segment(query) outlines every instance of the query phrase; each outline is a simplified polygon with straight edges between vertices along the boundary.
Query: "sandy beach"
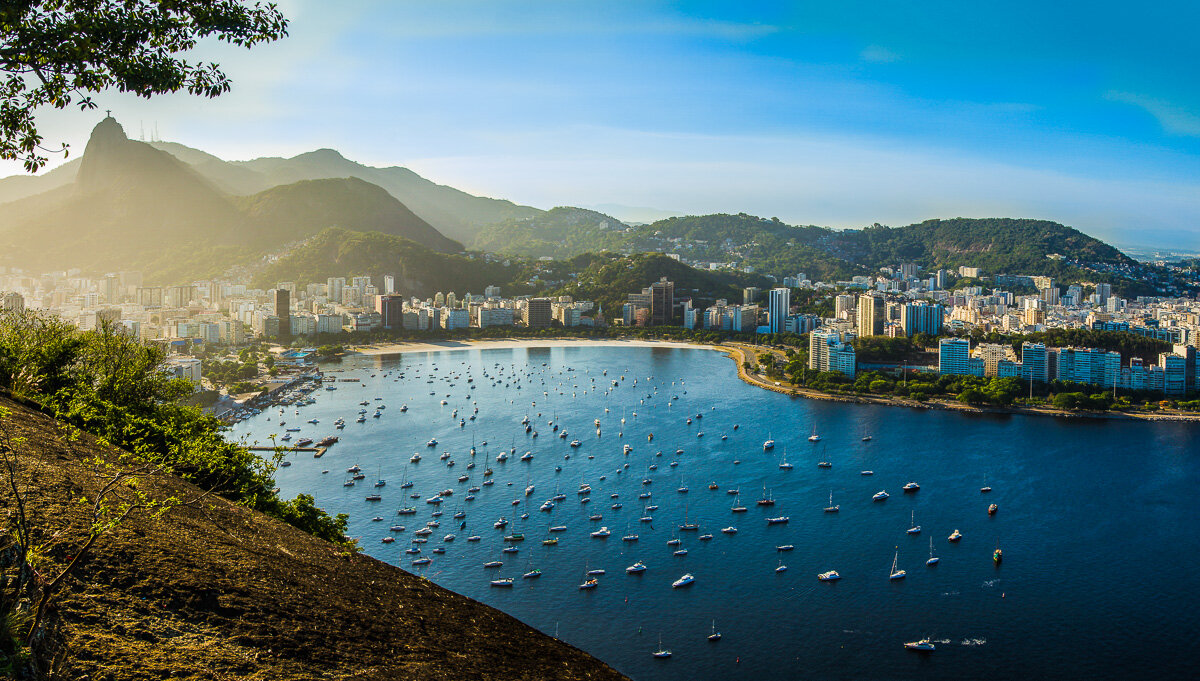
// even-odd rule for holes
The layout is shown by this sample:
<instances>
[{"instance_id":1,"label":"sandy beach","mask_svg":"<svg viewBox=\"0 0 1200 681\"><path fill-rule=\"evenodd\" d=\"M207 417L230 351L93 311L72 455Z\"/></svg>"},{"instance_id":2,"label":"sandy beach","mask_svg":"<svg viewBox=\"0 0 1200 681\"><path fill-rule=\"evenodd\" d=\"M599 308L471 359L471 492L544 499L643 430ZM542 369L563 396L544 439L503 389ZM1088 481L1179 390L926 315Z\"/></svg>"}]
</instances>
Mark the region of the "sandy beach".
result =
<instances>
[{"instance_id":1,"label":"sandy beach","mask_svg":"<svg viewBox=\"0 0 1200 681\"><path fill-rule=\"evenodd\" d=\"M550 338L546 339L480 339L401 343L390 343L356 346L348 351L353 354L370 355L396 354L410 352L427 352L453 350L509 349L535 347L588 347L603 346L637 348L644 347L660 347L722 350L714 346L691 343L656 340Z\"/></svg>"}]
</instances>

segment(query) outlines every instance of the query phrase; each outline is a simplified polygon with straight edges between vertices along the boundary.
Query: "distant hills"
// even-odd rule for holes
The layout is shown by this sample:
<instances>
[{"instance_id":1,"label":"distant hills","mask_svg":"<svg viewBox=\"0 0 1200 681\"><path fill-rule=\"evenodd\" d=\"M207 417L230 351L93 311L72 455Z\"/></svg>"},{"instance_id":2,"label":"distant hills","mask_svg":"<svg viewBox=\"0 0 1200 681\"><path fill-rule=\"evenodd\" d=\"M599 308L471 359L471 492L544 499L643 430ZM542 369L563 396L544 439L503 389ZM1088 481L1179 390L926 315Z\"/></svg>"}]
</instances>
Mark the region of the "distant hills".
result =
<instances>
[{"instance_id":1,"label":"distant hills","mask_svg":"<svg viewBox=\"0 0 1200 681\"><path fill-rule=\"evenodd\" d=\"M143 142L129 140L116 120L108 117L95 128L70 182L63 182L65 174L37 178L52 188L6 203L0 211L0 256L4 263L38 271L76 267L89 271L142 270L150 280L166 281L218 274L232 264L242 263L332 226L361 231L374 230L410 239L435 251L460 251L463 245L443 235L383 189L356 178L316 180L276 186L248 196L234 196L196 169L172 154ZM30 183L19 183L23 192ZM3 187L11 192L16 184Z\"/></svg>"},{"instance_id":2,"label":"distant hills","mask_svg":"<svg viewBox=\"0 0 1200 681\"><path fill-rule=\"evenodd\" d=\"M587 252L611 251L623 253L655 252L674 253L691 261L740 264L756 271L781 275L804 273L813 280L835 281L912 261L927 270L956 269L962 265L982 267L987 273L1041 274L1067 279L1081 275L1077 268L1054 255L1113 266L1133 266L1135 262L1115 248L1068 226L1042 220L1003 218L932 220L897 228L876 225L860 230L837 230L813 226L796 226L743 213L674 217L639 226L627 226L603 214L590 213L567 224L556 211L574 215L581 209L555 209L533 219L505 222L482 229L473 244L504 254L569 258Z\"/></svg>"},{"instance_id":3,"label":"distant hills","mask_svg":"<svg viewBox=\"0 0 1200 681\"><path fill-rule=\"evenodd\" d=\"M985 273L1049 274L1064 282L1103 279L1137 264L1115 248L1070 227L1044 220L1004 218L930 220L902 227L871 226L857 231L793 225L744 213L669 217L646 224L629 224L604 211L564 206L545 211L499 199L475 196L425 179L404 167L377 168L359 164L328 148L292 157L231 161L176 143L130 141L115 119L107 118L95 128L83 155L44 175L0 178L0 263L38 271L79 268L91 273L133 269L145 272L148 281L163 283L220 275L235 268L282 280L341 275L364 268L404 275L416 288L466 289L484 274L518 282L526 272L494 271L484 261L433 256L471 249L528 259L571 260L588 253L670 253L691 262L723 264L778 277L803 273L813 280L838 281L904 262L915 262L927 271L964 265L983 267ZM583 263L565 274L579 277Z\"/></svg>"}]
</instances>

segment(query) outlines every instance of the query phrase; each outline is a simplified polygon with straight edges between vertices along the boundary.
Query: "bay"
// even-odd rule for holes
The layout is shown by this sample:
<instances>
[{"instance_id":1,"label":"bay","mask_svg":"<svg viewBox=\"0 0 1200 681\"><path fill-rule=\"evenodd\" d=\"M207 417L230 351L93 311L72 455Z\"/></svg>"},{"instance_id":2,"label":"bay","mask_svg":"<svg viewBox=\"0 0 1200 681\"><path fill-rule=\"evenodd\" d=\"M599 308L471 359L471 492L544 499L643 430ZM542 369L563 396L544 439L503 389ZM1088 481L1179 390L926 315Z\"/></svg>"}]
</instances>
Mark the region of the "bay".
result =
<instances>
[{"instance_id":1,"label":"bay","mask_svg":"<svg viewBox=\"0 0 1200 681\"><path fill-rule=\"evenodd\" d=\"M230 437L262 444L296 426L296 437L342 436L323 458L294 453L276 475L283 496L310 493L327 512L350 514L350 531L368 554L490 605L594 655L636 679L740 678L1063 679L1192 678L1191 659L1200 622L1195 562L1200 542L1194 520L1200 473L1197 425L948 413L795 399L745 385L722 354L697 348L565 347L444 351L346 359L328 376L361 379L314 392L315 405L268 412L232 427ZM416 530L434 518L426 499L448 489L439 523L418 555L404 555ZM938 648L928 656L903 650L902 643L929 636ZM595 590L579 590L586 569L605 569ZM504 534L524 533L516 554L502 554ZM350 488L343 485L354 464L368 477ZM358 411L380 405L380 417L354 423ZM685 573L696 575L693 586L673 590L671 583ZM837 583L818 582L816 575L831 569L843 576ZM550 512L538 511L557 491L566 495ZM514 577L512 589L489 586L497 577ZM887 579L895 554L904 580ZM679 538L688 555L674 557L671 538ZM636 576L624 570L638 560L649 568ZM603 525L613 533L605 540L588 536ZM746 513L731 513L736 488ZM939 564L927 568L931 536ZM822 513L831 493L840 513ZM417 556L434 559L426 568L410 566ZM788 523L767 526L768 516L788 516ZM674 656L654 659L660 641ZM452 516L459 509L467 513L463 530ZM918 493L901 492L910 480L921 484ZM511 522L503 531L492 526L501 515ZM416 515L396 516L403 506L416 506ZM721 641L706 640L715 620ZM685 521L701 525L696 532L678 530ZM1004 550L1000 566L991 559L997 545ZM501 464L495 457L515 447L515 454ZM339 434L332 425L339 416L348 422ZM957 528L964 536L957 544L946 539ZM465 501L470 486L481 486L474 500ZM523 432L526 416L539 437ZM482 487L488 466L496 483ZM765 491L775 506L757 506ZM914 516L921 534L906 534ZM559 439L550 422L570 433ZM534 567L542 577L522 579ZM891 498L872 502L881 489Z\"/></svg>"}]
</instances>

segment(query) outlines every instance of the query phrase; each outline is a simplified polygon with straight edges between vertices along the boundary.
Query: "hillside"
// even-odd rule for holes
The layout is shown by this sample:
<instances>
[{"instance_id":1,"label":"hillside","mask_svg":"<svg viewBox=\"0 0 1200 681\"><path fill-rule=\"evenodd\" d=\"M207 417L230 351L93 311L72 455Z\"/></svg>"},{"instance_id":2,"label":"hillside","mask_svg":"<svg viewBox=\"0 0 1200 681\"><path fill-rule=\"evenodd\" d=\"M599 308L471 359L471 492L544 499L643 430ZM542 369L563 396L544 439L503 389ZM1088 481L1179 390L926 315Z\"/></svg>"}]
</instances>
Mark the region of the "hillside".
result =
<instances>
[{"instance_id":1,"label":"hillside","mask_svg":"<svg viewBox=\"0 0 1200 681\"><path fill-rule=\"evenodd\" d=\"M380 168L368 166L347 159L333 149L321 149L288 158L269 157L243 161L224 161L216 157L180 144L157 142L153 145L174 155L193 166L196 171L227 192L240 195L254 194L272 187L307 180L346 178L357 178L380 186L443 234L466 243L472 239L480 226L512 219L526 218L541 214L539 209L519 205L506 200L475 196L449 186L436 184L407 168L395 166Z\"/></svg>"},{"instance_id":2,"label":"hillside","mask_svg":"<svg viewBox=\"0 0 1200 681\"><path fill-rule=\"evenodd\" d=\"M768 287L771 282L763 276L724 272L712 272L693 268L664 255L654 254L638 254L627 256L608 254L590 255L576 257L570 264L579 270L578 279L556 291L554 295L570 295L580 300L599 301L607 318L619 317L628 293L636 293L665 276L674 283L675 298L694 298L698 306L707 305L719 298L726 298L732 303L741 303L743 288L749 286Z\"/></svg>"},{"instance_id":3,"label":"hillside","mask_svg":"<svg viewBox=\"0 0 1200 681\"><path fill-rule=\"evenodd\" d=\"M482 293L486 286L492 284L501 285L514 294L529 274L520 266L497 263L461 255L441 254L410 240L377 232L358 232L332 228L318 233L256 274L255 282L258 286L269 287L282 280L295 281L299 284L323 283L330 277L367 274L379 282L386 273L397 276L397 284L406 295L430 296L439 291L446 291Z\"/></svg>"},{"instance_id":4,"label":"hillside","mask_svg":"<svg viewBox=\"0 0 1200 681\"><path fill-rule=\"evenodd\" d=\"M437 251L454 252L462 250L462 245L444 236L380 187L356 178L307 180L271 188L253 196L242 198L236 202L258 230L253 238L264 246L309 236L329 227L338 227L359 231L377 231L409 239Z\"/></svg>"},{"instance_id":5,"label":"hillside","mask_svg":"<svg viewBox=\"0 0 1200 681\"><path fill-rule=\"evenodd\" d=\"M898 228L879 226L837 233L829 245L832 251L872 268L908 261L916 262L928 269L946 268L955 269L961 265L980 267L989 273L1055 274L1063 272L1066 264L1046 258L1052 254L1065 255L1080 261L1114 264L1134 264L1133 260L1113 247L1074 229L1051 221L1027 219L999 218L972 219L957 218L945 220L933 220Z\"/></svg>"},{"instance_id":6,"label":"hillside","mask_svg":"<svg viewBox=\"0 0 1200 681\"><path fill-rule=\"evenodd\" d=\"M549 257L557 259L566 259L585 252L612 250L623 244L628 226L608 215L588 209L569 207L557 207L539 215L508 220L482 228L471 242L471 247L476 250L533 258Z\"/></svg>"},{"instance_id":7,"label":"hillside","mask_svg":"<svg viewBox=\"0 0 1200 681\"><path fill-rule=\"evenodd\" d=\"M383 189L358 179L344 178L275 187L249 197L233 197L176 156L145 143L128 139L120 125L109 117L96 126L72 181L41 193L6 204L0 212L0 263L40 271L77 267L91 273L131 269L143 271L149 282L171 283L190 278L215 276L233 265L247 263L287 243L304 239L331 225L354 230L375 230L414 240L438 251L459 251L462 245L443 236ZM188 158L203 160L197 151Z\"/></svg>"},{"instance_id":8,"label":"hillside","mask_svg":"<svg viewBox=\"0 0 1200 681\"><path fill-rule=\"evenodd\" d=\"M335 546L261 514L216 496L175 508L156 521L136 513L101 540L80 566L56 612L67 660L61 678L141 680L162 679L234 679L309 680L336 678L379 679L623 679L620 674L579 650L551 638L492 608L445 590L420 577L363 555L343 553ZM18 469L29 472L35 490L26 509L36 529L57 538L42 567L61 566L86 527L88 505L74 501L77 494L94 495L100 483L87 460L98 455L112 461L114 455L85 433L76 438L51 418L0 394L0 408L12 412L2 421L10 437L25 437L30 445L18 445ZM149 495L199 499L199 489L175 477L143 478L140 488ZM10 510L14 497L6 480L0 500Z\"/></svg>"}]
</instances>

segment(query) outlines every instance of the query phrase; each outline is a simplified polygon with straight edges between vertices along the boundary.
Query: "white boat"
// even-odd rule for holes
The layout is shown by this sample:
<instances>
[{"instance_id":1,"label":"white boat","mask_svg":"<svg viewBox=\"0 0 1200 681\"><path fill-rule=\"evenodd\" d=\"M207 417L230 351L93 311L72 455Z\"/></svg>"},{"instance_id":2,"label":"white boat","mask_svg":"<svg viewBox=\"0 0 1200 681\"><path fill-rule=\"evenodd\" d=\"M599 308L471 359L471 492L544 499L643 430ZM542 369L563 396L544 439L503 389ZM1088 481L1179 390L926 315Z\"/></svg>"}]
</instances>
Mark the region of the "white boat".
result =
<instances>
[{"instance_id":1,"label":"white boat","mask_svg":"<svg viewBox=\"0 0 1200 681\"><path fill-rule=\"evenodd\" d=\"M905 649L920 652L931 652L935 650L935 645L930 639L926 638L917 641L907 642L903 644Z\"/></svg>"},{"instance_id":2,"label":"white boat","mask_svg":"<svg viewBox=\"0 0 1200 681\"><path fill-rule=\"evenodd\" d=\"M793 469L793 465L786 460L786 448L782 459L778 467L784 470L789 470Z\"/></svg>"},{"instance_id":3,"label":"white boat","mask_svg":"<svg viewBox=\"0 0 1200 681\"><path fill-rule=\"evenodd\" d=\"M939 557L934 556L933 549L933 539L934 538L930 537L930 558L926 561L927 566L931 566L936 565L940 561Z\"/></svg>"},{"instance_id":4,"label":"white boat","mask_svg":"<svg viewBox=\"0 0 1200 681\"><path fill-rule=\"evenodd\" d=\"M948 538L948 541L952 542L956 542L960 540L962 536L961 532L957 529L955 529Z\"/></svg>"},{"instance_id":5,"label":"white boat","mask_svg":"<svg viewBox=\"0 0 1200 681\"><path fill-rule=\"evenodd\" d=\"M832 489L829 496L829 505L822 510L826 513L837 513L840 509L840 505L834 505L832 502Z\"/></svg>"},{"instance_id":6,"label":"white boat","mask_svg":"<svg viewBox=\"0 0 1200 681\"><path fill-rule=\"evenodd\" d=\"M695 577L690 573L686 573L672 583L672 588L679 588L691 585L695 582Z\"/></svg>"},{"instance_id":7,"label":"white boat","mask_svg":"<svg viewBox=\"0 0 1200 681\"><path fill-rule=\"evenodd\" d=\"M489 581L492 587L512 587L514 582L513 578L501 578Z\"/></svg>"},{"instance_id":8,"label":"white boat","mask_svg":"<svg viewBox=\"0 0 1200 681\"><path fill-rule=\"evenodd\" d=\"M652 657L659 659L664 659L672 657L672 651L662 648L661 636L658 650L652 653Z\"/></svg>"},{"instance_id":9,"label":"white boat","mask_svg":"<svg viewBox=\"0 0 1200 681\"><path fill-rule=\"evenodd\" d=\"M898 557L898 546L897 549L889 576L889 580L898 580L906 578L906 571L897 569Z\"/></svg>"},{"instance_id":10,"label":"white boat","mask_svg":"<svg viewBox=\"0 0 1200 681\"><path fill-rule=\"evenodd\" d=\"M873 495L873 501L882 501L887 499L890 495L885 491L880 491Z\"/></svg>"},{"instance_id":11,"label":"white boat","mask_svg":"<svg viewBox=\"0 0 1200 681\"><path fill-rule=\"evenodd\" d=\"M780 516L778 517L770 517L766 519L768 525L781 524L789 523L789 516Z\"/></svg>"},{"instance_id":12,"label":"white boat","mask_svg":"<svg viewBox=\"0 0 1200 681\"><path fill-rule=\"evenodd\" d=\"M914 492L919 491L920 487L919 483L913 482L907 482L903 487L904 492Z\"/></svg>"},{"instance_id":13,"label":"white boat","mask_svg":"<svg viewBox=\"0 0 1200 681\"><path fill-rule=\"evenodd\" d=\"M915 511L911 512L910 528L905 532L910 535L915 535L921 533L921 527L915 524Z\"/></svg>"},{"instance_id":14,"label":"white boat","mask_svg":"<svg viewBox=\"0 0 1200 681\"><path fill-rule=\"evenodd\" d=\"M721 532L725 534L732 535L737 533L738 529L733 526L722 528Z\"/></svg>"},{"instance_id":15,"label":"white boat","mask_svg":"<svg viewBox=\"0 0 1200 681\"><path fill-rule=\"evenodd\" d=\"M818 442L821 440L821 436L817 434L815 423L814 425L812 434L808 437L808 441L813 442Z\"/></svg>"},{"instance_id":16,"label":"white boat","mask_svg":"<svg viewBox=\"0 0 1200 681\"><path fill-rule=\"evenodd\" d=\"M707 638L708 641L713 642L720 641L722 634L716 630L715 625L715 620L713 620L712 628L710 634Z\"/></svg>"},{"instance_id":17,"label":"white boat","mask_svg":"<svg viewBox=\"0 0 1200 681\"><path fill-rule=\"evenodd\" d=\"M640 560L634 564L626 568L627 574L634 574L643 572L648 568Z\"/></svg>"},{"instance_id":18,"label":"white boat","mask_svg":"<svg viewBox=\"0 0 1200 681\"><path fill-rule=\"evenodd\" d=\"M836 581L842 578L841 577L837 571L833 570L818 574L818 579L821 581Z\"/></svg>"},{"instance_id":19,"label":"white boat","mask_svg":"<svg viewBox=\"0 0 1200 681\"><path fill-rule=\"evenodd\" d=\"M762 446L763 446L764 451L773 449L775 445L775 441L773 439L769 439L764 441Z\"/></svg>"},{"instance_id":20,"label":"white boat","mask_svg":"<svg viewBox=\"0 0 1200 681\"><path fill-rule=\"evenodd\" d=\"M780 559L776 569L775 570L776 573L780 573L784 572L788 569L787 566L783 565L781 559Z\"/></svg>"},{"instance_id":21,"label":"white boat","mask_svg":"<svg viewBox=\"0 0 1200 681\"><path fill-rule=\"evenodd\" d=\"M606 538L612 534L606 526L602 526L600 529L591 533L591 537L596 538Z\"/></svg>"}]
</instances>

